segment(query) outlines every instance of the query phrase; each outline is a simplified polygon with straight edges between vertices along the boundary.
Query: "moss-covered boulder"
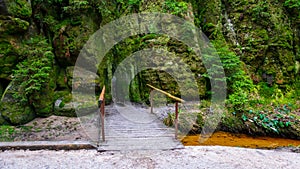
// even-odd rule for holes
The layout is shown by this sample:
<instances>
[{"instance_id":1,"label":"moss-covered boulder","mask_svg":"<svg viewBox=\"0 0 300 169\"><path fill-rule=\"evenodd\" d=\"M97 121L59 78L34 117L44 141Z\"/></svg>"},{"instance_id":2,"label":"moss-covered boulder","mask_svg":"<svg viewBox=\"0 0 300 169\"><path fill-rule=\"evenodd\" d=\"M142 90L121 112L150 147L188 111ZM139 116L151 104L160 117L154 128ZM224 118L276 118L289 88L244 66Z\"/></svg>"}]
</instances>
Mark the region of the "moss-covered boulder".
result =
<instances>
[{"instance_id":1,"label":"moss-covered boulder","mask_svg":"<svg viewBox=\"0 0 300 169\"><path fill-rule=\"evenodd\" d=\"M29 40L25 41L23 45L27 47L28 51L23 51L22 55L26 55L27 58L17 64L16 68L13 72L13 77L12 82L16 85L18 92L14 95L22 101L22 104L27 105L33 108L37 115L41 117L45 117L50 116L53 110L53 97L54 91L56 87L55 78L55 72L53 68L54 60L54 55L51 47L47 41L43 36L38 36L32 37Z\"/></svg>"},{"instance_id":2,"label":"moss-covered boulder","mask_svg":"<svg viewBox=\"0 0 300 169\"><path fill-rule=\"evenodd\" d=\"M60 116L74 117L88 115L86 114L94 113L98 111L97 98L98 97L94 97L90 94L86 93L76 93L72 95L69 91L59 91L55 93L55 97L56 99L54 107L54 114Z\"/></svg>"},{"instance_id":3,"label":"moss-covered boulder","mask_svg":"<svg viewBox=\"0 0 300 169\"><path fill-rule=\"evenodd\" d=\"M9 123L13 125L20 125L25 124L28 122L29 122L35 118L35 114L31 108L27 106L23 106L13 101L8 101L6 102L2 102L1 105L1 109L2 113L1 114L3 118L4 119Z\"/></svg>"},{"instance_id":4,"label":"moss-covered boulder","mask_svg":"<svg viewBox=\"0 0 300 169\"><path fill-rule=\"evenodd\" d=\"M1 116L5 121L2 123L7 122L13 125L19 125L24 124L34 119L35 118L35 114L33 110L27 105L23 105L20 100L14 98L14 95L17 91L17 87L12 84L10 84L0 103L0 112Z\"/></svg>"},{"instance_id":5,"label":"moss-covered boulder","mask_svg":"<svg viewBox=\"0 0 300 169\"><path fill-rule=\"evenodd\" d=\"M54 110L54 114L58 116L76 117L77 116L75 112L75 108L72 101L72 93L71 95L70 91L59 91L55 92L55 97Z\"/></svg>"},{"instance_id":6,"label":"moss-covered boulder","mask_svg":"<svg viewBox=\"0 0 300 169\"><path fill-rule=\"evenodd\" d=\"M94 91L95 89L99 89L100 77L94 72L89 71L85 69L78 67L71 66L66 68L66 72L67 82L70 87L73 87L73 89L83 91ZM74 78L74 73L77 76L75 77Z\"/></svg>"},{"instance_id":7,"label":"moss-covered boulder","mask_svg":"<svg viewBox=\"0 0 300 169\"><path fill-rule=\"evenodd\" d=\"M53 114L53 104L54 100L53 98L54 90L50 90L52 89L48 87L41 90L41 91L32 97L34 101L33 104L34 109L37 115L37 116L42 117L47 117Z\"/></svg>"},{"instance_id":8,"label":"moss-covered boulder","mask_svg":"<svg viewBox=\"0 0 300 169\"><path fill-rule=\"evenodd\" d=\"M18 46L15 38L9 38L7 39L0 39L0 78L4 78L7 79L12 72L13 68L14 68L18 61L20 56L19 55L18 49L15 47ZM17 46L14 46L15 45Z\"/></svg>"},{"instance_id":9,"label":"moss-covered boulder","mask_svg":"<svg viewBox=\"0 0 300 169\"><path fill-rule=\"evenodd\" d=\"M27 30L28 30L29 24L27 21L22 20L18 18L6 17L4 17L0 15L0 78L9 79L11 74L17 63L26 57L27 57L27 55L23 53L29 49L23 46L21 38L16 35L24 35Z\"/></svg>"},{"instance_id":10,"label":"moss-covered boulder","mask_svg":"<svg viewBox=\"0 0 300 169\"><path fill-rule=\"evenodd\" d=\"M0 19L0 32L2 35L9 34L16 34L23 33L27 30L29 26L29 22L26 21L19 18L16 18L8 16L7 17L1 16Z\"/></svg>"},{"instance_id":11,"label":"moss-covered boulder","mask_svg":"<svg viewBox=\"0 0 300 169\"><path fill-rule=\"evenodd\" d=\"M49 74L49 76L46 81L43 88L41 88L39 92L34 93L30 96L33 102L33 106L37 116L42 117L47 117L53 114L54 106L54 95L56 87L55 70L54 72L53 66L53 62L54 56L52 52L48 51L49 52L45 52L44 56L48 59L49 59L48 65L43 65L46 66L44 67L49 66L49 69L52 69L48 72ZM45 55L49 55L51 56L45 56Z\"/></svg>"}]
</instances>

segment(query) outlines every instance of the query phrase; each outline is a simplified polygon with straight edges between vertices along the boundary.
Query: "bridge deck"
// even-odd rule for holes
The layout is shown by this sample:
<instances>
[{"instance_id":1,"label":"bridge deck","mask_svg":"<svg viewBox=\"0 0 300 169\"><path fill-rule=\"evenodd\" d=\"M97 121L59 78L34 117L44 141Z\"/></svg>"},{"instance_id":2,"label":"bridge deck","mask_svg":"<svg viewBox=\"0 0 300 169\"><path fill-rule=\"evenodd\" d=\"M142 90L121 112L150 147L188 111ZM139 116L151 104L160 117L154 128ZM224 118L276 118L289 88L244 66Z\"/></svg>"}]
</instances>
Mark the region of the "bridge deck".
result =
<instances>
[{"instance_id":1,"label":"bridge deck","mask_svg":"<svg viewBox=\"0 0 300 169\"><path fill-rule=\"evenodd\" d=\"M184 148L180 141L176 140L174 135L175 133L174 129L166 126L163 123L155 114L151 114L149 110L145 109L134 109L129 106L124 107L116 107L113 111L109 111L105 118L105 134L106 142L101 142L98 149L99 151L112 150L152 150L159 149L164 150L171 149Z\"/></svg>"}]
</instances>

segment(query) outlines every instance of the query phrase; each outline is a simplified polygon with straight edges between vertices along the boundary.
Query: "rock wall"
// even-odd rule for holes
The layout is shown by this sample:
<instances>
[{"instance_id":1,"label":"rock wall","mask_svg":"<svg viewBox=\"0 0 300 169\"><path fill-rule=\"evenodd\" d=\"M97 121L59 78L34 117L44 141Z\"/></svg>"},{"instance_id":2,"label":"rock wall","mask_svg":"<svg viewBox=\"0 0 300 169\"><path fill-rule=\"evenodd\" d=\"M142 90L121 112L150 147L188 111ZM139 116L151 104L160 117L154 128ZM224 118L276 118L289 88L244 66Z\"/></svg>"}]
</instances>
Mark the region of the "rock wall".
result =
<instances>
[{"instance_id":1,"label":"rock wall","mask_svg":"<svg viewBox=\"0 0 300 169\"><path fill-rule=\"evenodd\" d=\"M300 33L299 4L292 0L267 0L263 1L253 0L205 0L201 1L189 0L184 1L168 0L156 1L152 0L142 1L112 1L108 0L100 1L93 0L89 1L81 0L34 0L30 1L22 0L0 0L0 93L3 98L0 107L0 124L8 123L15 125L23 124L36 117L46 117L53 114L71 116L75 116L71 101L72 77L72 69L80 51L90 36L102 26L113 20L131 13L140 12L163 12L173 14L195 23L212 40L217 40L229 45L229 49L239 57L243 65L242 69L246 74L256 84L264 82L271 86L277 84L283 89L294 85L299 77L300 45ZM105 57L103 62L96 75L100 77L95 83L96 91L100 93L100 87L105 84L107 88L107 97L108 103L113 99L110 94L112 76L120 63L129 55L142 49L151 47L164 48L182 58L190 67L196 78L199 88L199 92L185 90L193 97L199 96L203 98L209 98L209 80L202 76L206 71L201 61L195 60L195 54L182 43L175 39L162 35L147 34L130 37L113 47ZM165 72L150 70L139 73L133 80L130 87L130 100L137 102L148 102L150 89L145 85L148 83L152 84L175 95L181 95L176 82ZM127 66L134 75L134 64ZM10 84L14 90L4 91ZM42 65L48 69L39 68L36 64ZM23 83L28 80L32 83ZM19 103L23 106L21 111Z\"/></svg>"},{"instance_id":2,"label":"rock wall","mask_svg":"<svg viewBox=\"0 0 300 169\"><path fill-rule=\"evenodd\" d=\"M225 38L226 42L230 44L231 50L235 52L245 64L248 72L254 82L258 83L262 81L267 81L270 85L275 84L281 85L293 83L299 74L296 65L299 61L300 52L299 49L299 3L296 7L296 1L279 1L273 0L261 1L257 0L245 1L232 0L226 1L213 0L215 1L203 1L199 4L194 1L194 6L196 11L199 25L203 28L204 32L213 39L218 38ZM208 7L202 9L202 5ZM291 6L294 2L294 7Z\"/></svg>"}]
</instances>

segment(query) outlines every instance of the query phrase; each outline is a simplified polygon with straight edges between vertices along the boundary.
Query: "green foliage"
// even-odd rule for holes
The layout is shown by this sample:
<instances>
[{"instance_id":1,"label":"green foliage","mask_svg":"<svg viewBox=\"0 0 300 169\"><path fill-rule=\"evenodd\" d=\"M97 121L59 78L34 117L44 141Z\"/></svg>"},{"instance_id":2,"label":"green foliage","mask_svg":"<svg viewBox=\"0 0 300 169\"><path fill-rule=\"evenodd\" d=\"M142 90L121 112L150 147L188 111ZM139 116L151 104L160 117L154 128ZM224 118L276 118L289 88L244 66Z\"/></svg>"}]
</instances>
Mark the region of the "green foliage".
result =
<instances>
[{"instance_id":1,"label":"green foliage","mask_svg":"<svg viewBox=\"0 0 300 169\"><path fill-rule=\"evenodd\" d=\"M46 84L49 82L49 78L52 67L52 63L54 58L53 52L52 54L51 49L45 39L39 37L35 37L25 42L29 48L24 54L28 54L28 58L21 62L17 64L16 68L13 72L13 81L12 79L13 84L19 87L18 92L14 93L14 98L21 101L24 104L32 104L32 100L29 100L30 96L40 92L44 88L46 88Z\"/></svg>"},{"instance_id":2,"label":"green foliage","mask_svg":"<svg viewBox=\"0 0 300 169\"><path fill-rule=\"evenodd\" d=\"M300 19L300 1L298 0L285 0L284 4L283 5L287 8L289 13L293 16L298 17L296 18Z\"/></svg>"},{"instance_id":3,"label":"green foliage","mask_svg":"<svg viewBox=\"0 0 300 169\"><path fill-rule=\"evenodd\" d=\"M19 18L9 18L5 20L1 20L0 18L0 26L1 24L0 31L1 35L11 34L17 34L25 32L28 28L29 27L29 23L26 21Z\"/></svg>"},{"instance_id":4,"label":"green foliage","mask_svg":"<svg viewBox=\"0 0 300 169\"><path fill-rule=\"evenodd\" d=\"M46 3L54 5L56 4L60 4L65 0L35 0L34 3Z\"/></svg>"},{"instance_id":5,"label":"green foliage","mask_svg":"<svg viewBox=\"0 0 300 169\"><path fill-rule=\"evenodd\" d=\"M289 127L295 123L295 117L289 114L291 110L287 105L284 105L280 107L277 107L272 111L249 110L247 113L242 115L243 122L244 121L251 121L249 122L254 123L258 126L262 127L268 131L270 131L278 134L280 133L280 129Z\"/></svg>"},{"instance_id":6,"label":"green foliage","mask_svg":"<svg viewBox=\"0 0 300 169\"><path fill-rule=\"evenodd\" d=\"M257 106L257 104L264 105L267 109L272 109L272 106L273 106L288 105L294 110L298 108L299 108L297 101L298 100L300 99L299 83L297 83L298 81L296 80L295 84L290 86L286 85L284 89L275 84L271 86L270 86L265 82L261 82L255 86L255 92L257 94L252 94L250 99L249 101L251 106ZM270 105L271 105L271 106L267 106Z\"/></svg>"},{"instance_id":7,"label":"green foliage","mask_svg":"<svg viewBox=\"0 0 300 169\"><path fill-rule=\"evenodd\" d=\"M238 56L234 53L229 50L228 46L226 46L224 42L219 40L216 40L212 42L214 45L217 51L217 53L220 58L225 72L228 92L229 96L227 102L231 108L232 107L235 111L242 111L245 107L248 101L248 96L254 87L252 81L242 68L242 64Z\"/></svg>"},{"instance_id":8,"label":"green foliage","mask_svg":"<svg viewBox=\"0 0 300 169\"><path fill-rule=\"evenodd\" d=\"M101 13L103 19L103 23L105 24L115 19L119 18L123 15L125 15L131 12L137 12L139 4L142 2L138 0L131 0L127 1L123 0L103 0L101 1L96 3L95 6L97 6L98 11Z\"/></svg>"},{"instance_id":9,"label":"green foliage","mask_svg":"<svg viewBox=\"0 0 300 169\"><path fill-rule=\"evenodd\" d=\"M257 86L257 88L261 96L268 98L272 97L273 94L275 89L274 88L273 86L269 86L266 82L260 82Z\"/></svg>"},{"instance_id":10,"label":"green foliage","mask_svg":"<svg viewBox=\"0 0 300 169\"><path fill-rule=\"evenodd\" d=\"M8 10L11 15L15 17L24 18L29 18L31 16L32 12L30 5L30 3L29 3L25 0L8 0L7 3Z\"/></svg>"},{"instance_id":11,"label":"green foliage","mask_svg":"<svg viewBox=\"0 0 300 169\"><path fill-rule=\"evenodd\" d=\"M0 127L0 142L5 142L14 141L14 140L17 136L21 136L25 134L29 133L33 131L32 126L13 126L3 125L1 126Z\"/></svg>"},{"instance_id":12,"label":"green foliage","mask_svg":"<svg viewBox=\"0 0 300 169\"><path fill-rule=\"evenodd\" d=\"M270 14L268 11L268 8L269 6L267 1L259 1L257 5L252 9L252 20L259 22L258 23L267 24L269 23L265 21L270 18L271 15Z\"/></svg>"},{"instance_id":13,"label":"green foliage","mask_svg":"<svg viewBox=\"0 0 300 169\"><path fill-rule=\"evenodd\" d=\"M175 117L175 113L168 113L168 117L166 117L163 121L166 126L173 126Z\"/></svg>"},{"instance_id":14,"label":"green foliage","mask_svg":"<svg viewBox=\"0 0 300 169\"><path fill-rule=\"evenodd\" d=\"M82 0L80 1L73 1L68 5L70 6L64 6L63 9L65 12L72 13L76 13L77 10L78 14L82 9L86 9L90 8L89 3L88 1Z\"/></svg>"},{"instance_id":15,"label":"green foliage","mask_svg":"<svg viewBox=\"0 0 300 169\"><path fill-rule=\"evenodd\" d=\"M174 0L166 0L165 3L165 12L168 12L175 15L179 15L187 12L188 7L188 3L186 2Z\"/></svg>"},{"instance_id":16,"label":"green foliage","mask_svg":"<svg viewBox=\"0 0 300 169\"><path fill-rule=\"evenodd\" d=\"M12 126L2 125L4 126L0 126L0 141L13 141L13 140L12 136L15 131L14 127Z\"/></svg>"},{"instance_id":17,"label":"green foliage","mask_svg":"<svg viewBox=\"0 0 300 169\"><path fill-rule=\"evenodd\" d=\"M284 6L289 8L292 9L294 8L299 10L300 8L300 1L298 0L285 0L284 5Z\"/></svg>"},{"instance_id":18,"label":"green foliage","mask_svg":"<svg viewBox=\"0 0 300 169\"><path fill-rule=\"evenodd\" d=\"M139 5L141 1L139 0L129 0L128 3L130 5Z\"/></svg>"}]
</instances>

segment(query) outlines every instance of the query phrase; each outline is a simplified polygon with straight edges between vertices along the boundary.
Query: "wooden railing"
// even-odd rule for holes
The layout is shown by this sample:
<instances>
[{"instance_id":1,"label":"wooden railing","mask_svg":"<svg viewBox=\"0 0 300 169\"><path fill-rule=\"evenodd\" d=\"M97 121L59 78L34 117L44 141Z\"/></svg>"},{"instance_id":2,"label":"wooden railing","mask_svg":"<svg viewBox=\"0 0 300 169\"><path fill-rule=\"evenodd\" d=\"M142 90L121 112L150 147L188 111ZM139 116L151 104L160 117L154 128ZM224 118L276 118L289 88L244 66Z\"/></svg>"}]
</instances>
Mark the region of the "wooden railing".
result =
<instances>
[{"instance_id":1,"label":"wooden railing","mask_svg":"<svg viewBox=\"0 0 300 169\"><path fill-rule=\"evenodd\" d=\"M164 94L170 98L176 101L175 104L175 121L174 119L175 127L175 139L177 139L178 135L178 104L179 102L182 103L186 102L182 99L172 95L169 93L159 89L149 84L146 85L148 86L153 90L155 90L159 92ZM151 113L153 113L153 92L151 92L150 95L150 101L151 109Z\"/></svg>"},{"instance_id":2,"label":"wooden railing","mask_svg":"<svg viewBox=\"0 0 300 169\"><path fill-rule=\"evenodd\" d=\"M101 121L101 128L102 140L104 143L105 139L105 133L104 126L105 110L105 86L103 86L101 93L99 96L98 102L98 106L100 110L99 113ZM99 143L100 141L100 132L99 134Z\"/></svg>"}]
</instances>

